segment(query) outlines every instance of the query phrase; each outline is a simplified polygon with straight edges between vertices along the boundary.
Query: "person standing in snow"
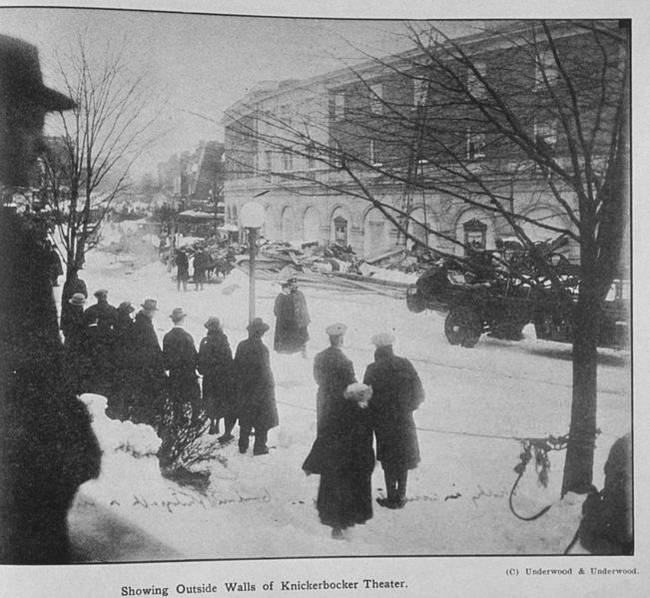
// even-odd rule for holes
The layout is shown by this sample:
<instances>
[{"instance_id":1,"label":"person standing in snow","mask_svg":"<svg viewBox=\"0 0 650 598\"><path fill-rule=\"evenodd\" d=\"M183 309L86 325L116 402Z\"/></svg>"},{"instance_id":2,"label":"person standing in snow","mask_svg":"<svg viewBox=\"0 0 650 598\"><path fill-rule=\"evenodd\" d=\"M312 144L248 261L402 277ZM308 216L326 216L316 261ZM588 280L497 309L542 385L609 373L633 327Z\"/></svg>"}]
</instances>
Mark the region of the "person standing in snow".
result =
<instances>
[{"instance_id":1,"label":"person standing in snow","mask_svg":"<svg viewBox=\"0 0 650 598\"><path fill-rule=\"evenodd\" d=\"M63 324L67 317L67 312L71 309L71 305L69 301L73 295L79 293L83 295L84 299L88 299L88 294L87 287L84 280L78 277L78 270L76 267L72 267L63 286L61 298L61 312L60 316L61 328L63 331Z\"/></svg>"},{"instance_id":2,"label":"person standing in snow","mask_svg":"<svg viewBox=\"0 0 650 598\"><path fill-rule=\"evenodd\" d=\"M300 352L306 358L306 344L309 339L308 326L310 320L306 301L304 295L297 287L297 279L294 277L282 284L282 293L275 298L274 313L276 317L276 323L274 339L274 350L280 353L293 353Z\"/></svg>"},{"instance_id":3,"label":"person standing in snow","mask_svg":"<svg viewBox=\"0 0 650 598\"><path fill-rule=\"evenodd\" d=\"M372 430L369 413L364 404L346 397L346 389L356 381L353 364L342 352L343 341L346 328L345 324L333 324L326 329L331 346L315 356L313 371L318 386L317 401L317 437L302 469L308 474L321 474L317 500L317 508L321 522L332 527L332 538L343 539L343 530L356 524L364 523L372 517L371 475L375 465Z\"/></svg>"},{"instance_id":4,"label":"person standing in snow","mask_svg":"<svg viewBox=\"0 0 650 598\"><path fill-rule=\"evenodd\" d=\"M187 284L189 277L189 261L187 255L183 249L178 249L175 255L175 264L177 268L177 290L180 291L182 284L183 291L187 291Z\"/></svg>"},{"instance_id":5,"label":"person standing in snow","mask_svg":"<svg viewBox=\"0 0 650 598\"><path fill-rule=\"evenodd\" d=\"M206 273L209 261L209 257L206 251L201 247L200 247L194 257L193 262L193 279L195 286L195 291L203 290L206 277Z\"/></svg>"},{"instance_id":6,"label":"person standing in snow","mask_svg":"<svg viewBox=\"0 0 650 598\"><path fill-rule=\"evenodd\" d=\"M97 330L92 330L90 336L95 340L91 343L93 352L95 370L92 376L94 380L94 391L104 395L108 397L111 391L114 368L112 361L112 356L114 336L114 329L117 322L117 309L108 303L108 289L99 289L94 294L98 302L85 310L84 315L87 327L96 326Z\"/></svg>"},{"instance_id":7,"label":"person standing in snow","mask_svg":"<svg viewBox=\"0 0 650 598\"><path fill-rule=\"evenodd\" d=\"M176 423L184 423L186 419L185 411L190 408L192 422L199 421L202 409L201 392L196 371L198 357L193 338L183 327L183 323L187 315L182 308L178 307L173 309L170 317L174 326L163 338L163 356L165 367L169 372L169 381L168 386L173 412L173 418Z\"/></svg>"},{"instance_id":8,"label":"person standing in snow","mask_svg":"<svg viewBox=\"0 0 650 598\"><path fill-rule=\"evenodd\" d=\"M136 314L132 332L132 352L125 364L129 367L124 373L126 380L123 387L125 407L130 419L136 424L143 423L157 427L162 419L166 393L167 379L164 369L163 357L158 338L153 326L153 320L158 310L156 299L146 299L141 305L142 309Z\"/></svg>"},{"instance_id":9,"label":"person standing in snow","mask_svg":"<svg viewBox=\"0 0 650 598\"><path fill-rule=\"evenodd\" d=\"M86 352L85 343L86 328L84 314L85 296L81 293L75 293L68 301L68 306L66 310L62 309L61 322L61 329L65 338L64 346L65 362L64 369L71 388L76 392L82 392L83 378L89 367L89 357Z\"/></svg>"},{"instance_id":10,"label":"person standing in snow","mask_svg":"<svg viewBox=\"0 0 650 598\"><path fill-rule=\"evenodd\" d=\"M416 467L420 460L420 455L415 425L412 413L424 401L424 391L419 377L413 365L406 359L394 355L393 349L394 337L388 333L381 333L372 337L372 342L376 347L374 363L370 364L365 372L364 383L372 387L373 391L369 406L377 443L377 458L382 464L386 486L387 497L376 499L380 505L392 509L403 508L406 503L406 490L408 470Z\"/></svg>"},{"instance_id":11,"label":"person standing in snow","mask_svg":"<svg viewBox=\"0 0 650 598\"><path fill-rule=\"evenodd\" d=\"M254 428L255 438L253 455L263 455L269 452L267 445L268 431L278 425L279 421L275 399L274 380L270 366L269 351L262 341L262 337L269 327L261 318L255 318L247 327L249 338L239 343L236 352L233 365L234 380L237 391L237 412L240 427L239 452L243 454L248 450L250 433Z\"/></svg>"},{"instance_id":12,"label":"person standing in snow","mask_svg":"<svg viewBox=\"0 0 650 598\"><path fill-rule=\"evenodd\" d=\"M233 357L227 337L223 331L219 319L211 316L204 325L207 330L207 334L201 341L198 354L198 371L203 376L202 385L203 401L211 421L210 434L219 434L219 421L223 416L225 424L225 433L218 439L223 444L233 439L232 430L236 421L234 395L231 382Z\"/></svg>"},{"instance_id":13,"label":"person standing in snow","mask_svg":"<svg viewBox=\"0 0 650 598\"><path fill-rule=\"evenodd\" d=\"M129 375L131 370L130 366L134 351L133 331L134 323L131 314L136 310L128 300L120 304L117 309L117 318L112 349L112 360L114 367L112 391L108 401L108 406L106 412L106 416L123 421L129 417L129 405L128 396L132 387L132 381Z\"/></svg>"}]
</instances>

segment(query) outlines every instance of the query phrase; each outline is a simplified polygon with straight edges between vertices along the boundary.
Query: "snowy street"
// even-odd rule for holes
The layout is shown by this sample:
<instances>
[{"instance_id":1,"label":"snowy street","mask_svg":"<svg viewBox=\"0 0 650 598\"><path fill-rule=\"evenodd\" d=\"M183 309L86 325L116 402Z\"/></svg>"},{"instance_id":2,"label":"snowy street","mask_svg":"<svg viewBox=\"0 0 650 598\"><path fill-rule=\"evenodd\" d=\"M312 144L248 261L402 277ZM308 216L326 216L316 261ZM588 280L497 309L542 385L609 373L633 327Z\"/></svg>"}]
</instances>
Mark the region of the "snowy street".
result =
<instances>
[{"instance_id":1,"label":"snowy street","mask_svg":"<svg viewBox=\"0 0 650 598\"><path fill-rule=\"evenodd\" d=\"M519 521L509 511L508 498L522 446L516 438L558 436L568 433L571 399L571 346L535 340L532 326L521 343L483 337L473 350L450 345L444 337L443 318L431 312L412 314L404 302L377 295L302 287L311 314L309 356L271 354L281 424L269 433L269 456L239 455L236 443L222 448L211 466L211 482L205 494L161 478L156 457L135 457L122 451L105 451L101 477L82 486L70 519L75 544L83 559L103 561L242 558L339 555L556 554L564 551L578 526L582 497L570 495L559 501L564 451L552 453L548 489L538 485L533 462L529 465L513 503L521 514L530 515L553 502L550 512L534 522ZM350 529L345 542L331 541L329 528L320 524L314 503L319 476L305 476L300 467L315 437L315 384L312 374L313 356L328 345L324 327L338 320L348 325L344 351L354 363L358 380L374 357L370 336L388 330L396 335L395 353L411 360L424 384L427 399L415 414L422 458L419 468L409 473L406 508L392 512L374 503L374 516L367 524ZM114 306L127 299L138 307L146 297L157 299L159 311L154 323L160 339L171 326L169 313L179 305L188 313L186 327L198 345L205 332L203 324L210 315L220 317L233 350L247 335L248 285L246 276L235 269L221 284L209 284L200 293L190 284L186 293L178 292L171 275L161 263L132 266L106 253L92 251L82 275L91 294L100 287L109 289L108 301ZM599 351L598 436L594 483L602 487L602 469L612 442L631 428L630 359L628 352ZM277 283L257 281L257 314L272 326L263 341L272 349L273 302L280 289ZM384 496L382 468L377 464L373 478L373 498ZM95 427L105 425L98 416Z\"/></svg>"}]
</instances>

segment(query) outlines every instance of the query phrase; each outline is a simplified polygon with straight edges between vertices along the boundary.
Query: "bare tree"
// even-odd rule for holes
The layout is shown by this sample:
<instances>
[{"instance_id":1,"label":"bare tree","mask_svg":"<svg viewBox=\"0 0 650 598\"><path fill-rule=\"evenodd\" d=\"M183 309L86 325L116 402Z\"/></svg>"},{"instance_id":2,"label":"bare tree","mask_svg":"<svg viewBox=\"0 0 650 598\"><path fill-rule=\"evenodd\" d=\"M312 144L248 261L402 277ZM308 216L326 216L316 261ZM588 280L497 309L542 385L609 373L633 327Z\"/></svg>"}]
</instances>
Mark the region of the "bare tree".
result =
<instances>
[{"instance_id":1,"label":"bare tree","mask_svg":"<svg viewBox=\"0 0 650 598\"><path fill-rule=\"evenodd\" d=\"M370 57L367 64L349 70L347 79L328 89L329 99L322 115L313 110L288 114L253 97L248 105L236 105L228 115L226 144L231 176L262 176L273 184L300 194L340 194L370 202L407 238L417 241L414 225L427 231L438 253L456 253L455 247L467 245L453 230L441 230L414 216L414 197L442 212L460 206L471 206L489 215L528 249L538 273L557 290L557 297L573 315L573 400L563 491L587 492L591 484L596 431L597 351L602 302L620 265L629 199L629 24L609 21L561 22L538 21L484 31L462 40L451 39L432 24L407 26L414 50L385 58ZM536 239L562 236L568 239L579 256L580 273L578 295L568 292L559 272L545 258ZM561 217L548 220L530 215L530 208L541 200ZM325 169L321 175L306 166L320 163ZM309 96L309 83L304 90L293 88L293 94ZM401 189L387 198L385 188ZM279 166L269 158L280 155Z\"/></svg>"},{"instance_id":2,"label":"bare tree","mask_svg":"<svg viewBox=\"0 0 650 598\"><path fill-rule=\"evenodd\" d=\"M145 139L145 133L156 117L151 110L151 94L143 74L132 73L122 54L114 51L108 45L102 53L92 46L88 33L79 34L67 53L58 56L57 69L69 96L75 100L76 108L65 113L59 113L61 134L50 138L41 160L42 166L41 197L53 210L64 259L67 266L67 278L83 266L86 252L97 244L101 227L114 200L126 192L130 184L128 175L131 167L150 140Z\"/></svg>"}]
</instances>

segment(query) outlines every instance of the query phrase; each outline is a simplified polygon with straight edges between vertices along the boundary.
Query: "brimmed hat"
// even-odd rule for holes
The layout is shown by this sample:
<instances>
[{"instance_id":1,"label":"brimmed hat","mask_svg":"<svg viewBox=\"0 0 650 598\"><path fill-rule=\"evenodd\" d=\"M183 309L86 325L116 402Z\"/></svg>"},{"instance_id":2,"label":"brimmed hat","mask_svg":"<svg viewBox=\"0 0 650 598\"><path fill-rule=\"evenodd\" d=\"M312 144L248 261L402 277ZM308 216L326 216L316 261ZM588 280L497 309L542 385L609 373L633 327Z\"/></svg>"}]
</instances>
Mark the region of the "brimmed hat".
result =
<instances>
[{"instance_id":1,"label":"brimmed hat","mask_svg":"<svg viewBox=\"0 0 650 598\"><path fill-rule=\"evenodd\" d=\"M177 307L172 310L172 312L170 316L169 316L172 320L173 322L177 322L183 319L187 315L184 311L182 307Z\"/></svg>"},{"instance_id":2,"label":"brimmed hat","mask_svg":"<svg viewBox=\"0 0 650 598\"><path fill-rule=\"evenodd\" d=\"M0 86L5 94L24 99L32 100L47 111L67 110L75 107L76 103L70 98L44 85L39 60L38 51L36 47L20 39L0 34Z\"/></svg>"},{"instance_id":3,"label":"brimmed hat","mask_svg":"<svg viewBox=\"0 0 650 598\"><path fill-rule=\"evenodd\" d=\"M130 301L125 301L121 303L120 304L117 309L120 311L124 311L128 313L132 313L135 309L131 303Z\"/></svg>"},{"instance_id":4,"label":"brimmed hat","mask_svg":"<svg viewBox=\"0 0 650 598\"><path fill-rule=\"evenodd\" d=\"M74 293L70 299L68 301L69 304L78 306L82 306L85 304L86 300L85 296L81 293Z\"/></svg>"},{"instance_id":5,"label":"brimmed hat","mask_svg":"<svg viewBox=\"0 0 650 598\"><path fill-rule=\"evenodd\" d=\"M221 324L219 318L212 316L214 317L209 317L207 321L204 323L204 327L209 330L221 330Z\"/></svg>"},{"instance_id":6,"label":"brimmed hat","mask_svg":"<svg viewBox=\"0 0 650 598\"><path fill-rule=\"evenodd\" d=\"M108 290L106 289L97 289L99 290L95 291L94 296L98 298L102 297L106 298L108 294Z\"/></svg>"},{"instance_id":7,"label":"brimmed hat","mask_svg":"<svg viewBox=\"0 0 650 598\"><path fill-rule=\"evenodd\" d=\"M255 331L265 332L269 329L269 325L264 322L261 318L258 317L253 319L251 323L247 327L248 332L257 332Z\"/></svg>"},{"instance_id":8,"label":"brimmed hat","mask_svg":"<svg viewBox=\"0 0 650 598\"><path fill-rule=\"evenodd\" d=\"M345 334L347 330L347 326L342 323L335 323L328 326L325 330L326 334L330 336L330 337L335 336L340 336Z\"/></svg>"},{"instance_id":9,"label":"brimmed hat","mask_svg":"<svg viewBox=\"0 0 650 598\"><path fill-rule=\"evenodd\" d=\"M145 299L145 300L141 306L144 310L150 311L154 311L158 310L157 305L157 301L154 299Z\"/></svg>"},{"instance_id":10,"label":"brimmed hat","mask_svg":"<svg viewBox=\"0 0 650 598\"><path fill-rule=\"evenodd\" d=\"M371 339L371 343L378 347L388 346L392 346L395 340L395 338L392 334L385 332L374 335Z\"/></svg>"}]
</instances>

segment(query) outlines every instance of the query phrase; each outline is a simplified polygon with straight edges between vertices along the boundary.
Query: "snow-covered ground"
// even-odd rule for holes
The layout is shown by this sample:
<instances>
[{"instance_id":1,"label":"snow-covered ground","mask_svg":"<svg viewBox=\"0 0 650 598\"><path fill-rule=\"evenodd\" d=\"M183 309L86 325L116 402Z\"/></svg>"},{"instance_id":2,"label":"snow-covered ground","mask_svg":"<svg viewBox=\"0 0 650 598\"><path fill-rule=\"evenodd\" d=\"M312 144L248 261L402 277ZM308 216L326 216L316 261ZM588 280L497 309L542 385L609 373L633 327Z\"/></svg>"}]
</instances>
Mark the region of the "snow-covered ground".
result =
<instances>
[{"instance_id":1,"label":"snow-covered ground","mask_svg":"<svg viewBox=\"0 0 650 598\"><path fill-rule=\"evenodd\" d=\"M508 498L522 446L515 438L566 434L569 425L571 394L571 350L569 345L540 342L531 337L516 343L483 337L474 350L451 346L443 336L442 318L432 313L411 314L403 301L370 294L303 287L311 314L309 358L271 354L281 425L270 432L271 453L265 456L239 455L236 444L222 448L211 466L211 484L204 494L161 478L155 456L134 457L107 440L101 477L82 486L70 519L76 545L85 558L95 560L215 559L236 557L319 556L331 555L558 554L569 544L579 521L582 497L571 495L559 500L564 452L552 453L549 488L539 486L531 463L514 502L521 514L532 514L551 502L550 512L533 522L518 521L509 511ZM404 510L390 511L376 505L373 519L351 530L345 542L330 540L329 529L319 523L314 503L319 476L306 477L300 468L315 436L315 385L312 375L312 356L327 346L325 327L336 320L348 324L345 352L353 361L359 379L374 356L370 336L389 329L396 337L395 353L408 357L418 370L426 389L426 401L415 414L422 456L421 465L409 474L408 503ZM90 291L108 287L111 304L130 299L136 306L149 297L157 299L160 310L154 324L160 337L172 326L168 317L174 307L182 306L188 314L186 327L198 343L204 334L203 322L211 315L219 316L233 348L247 336L248 288L246 277L236 270L221 284L206 285L203 292L178 292L171 273L159 262L137 268L137 263L95 251L82 275ZM612 442L631 428L630 364L627 352L600 351L597 444L594 483L602 487L602 469ZM153 443L146 430L105 420L99 412L94 420L100 434L121 435ZM279 290L277 283L257 281L257 314L273 325L272 304ZM383 474L378 464L373 479L374 497L383 495ZM97 407L99 398L87 395L83 398ZM272 345L272 328L265 338Z\"/></svg>"}]
</instances>

